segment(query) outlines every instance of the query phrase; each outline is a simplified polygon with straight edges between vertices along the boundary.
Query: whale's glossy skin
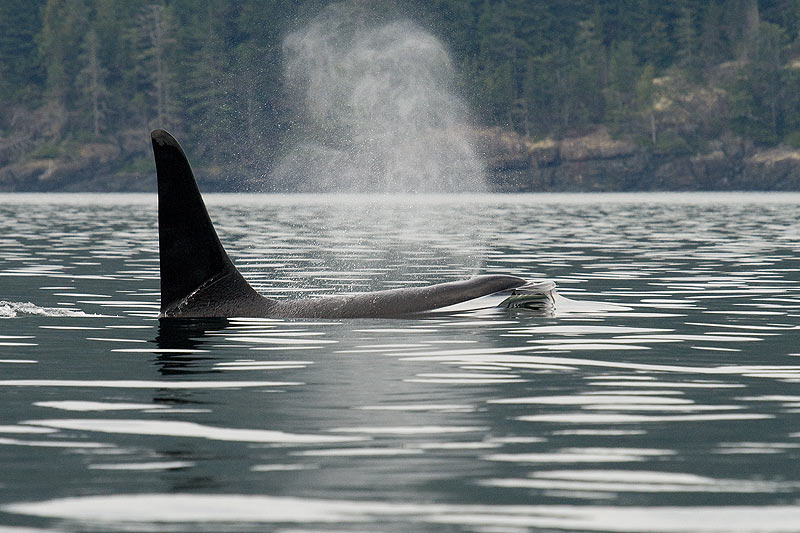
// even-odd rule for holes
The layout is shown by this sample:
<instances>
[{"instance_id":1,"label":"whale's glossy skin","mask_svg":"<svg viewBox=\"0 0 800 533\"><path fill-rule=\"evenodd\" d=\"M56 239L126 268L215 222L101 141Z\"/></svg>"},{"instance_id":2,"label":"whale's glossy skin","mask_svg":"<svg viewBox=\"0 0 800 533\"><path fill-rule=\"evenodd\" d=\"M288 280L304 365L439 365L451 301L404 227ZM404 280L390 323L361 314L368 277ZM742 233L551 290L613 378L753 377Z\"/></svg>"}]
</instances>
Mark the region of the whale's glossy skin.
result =
<instances>
[{"instance_id":1,"label":"whale's glossy skin","mask_svg":"<svg viewBox=\"0 0 800 533\"><path fill-rule=\"evenodd\" d=\"M263 317L286 318L387 318L431 311L525 285L527 280L511 275L485 275L466 280L421 287L405 288L348 295L280 301L267 298L257 293L242 276L230 260L217 236L184 153L178 142L165 130L154 130L151 134L158 179L158 202L161 287L161 317Z\"/></svg>"}]
</instances>

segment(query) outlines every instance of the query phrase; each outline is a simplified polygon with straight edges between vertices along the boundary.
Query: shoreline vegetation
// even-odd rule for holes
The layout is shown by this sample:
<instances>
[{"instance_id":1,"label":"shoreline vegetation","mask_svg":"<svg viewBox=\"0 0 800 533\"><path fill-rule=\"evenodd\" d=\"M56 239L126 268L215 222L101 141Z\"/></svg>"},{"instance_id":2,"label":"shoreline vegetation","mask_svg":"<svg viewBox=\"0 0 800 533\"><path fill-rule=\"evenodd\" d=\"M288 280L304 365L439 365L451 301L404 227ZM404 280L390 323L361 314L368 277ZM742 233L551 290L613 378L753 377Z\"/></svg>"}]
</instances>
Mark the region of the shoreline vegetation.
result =
<instances>
[{"instance_id":1,"label":"shoreline vegetation","mask_svg":"<svg viewBox=\"0 0 800 533\"><path fill-rule=\"evenodd\" d=\"M612 138L604 127L600 127L584 136L555 140L550 138L538 141L506 129L486 128L475 132L476 144L486 165L489 189L496 192L569 192L678 191L800 191L800 150L785 145L763 148L736 137L717 140L709 152L700 154L661 154L641 147L630 141ZM69 155L28 158L0 167L0 192L155 192L155 169L148 168L149 161L138 164L147 147L126 151L117 143L88 143L60 148ZM219 166L196 165L195 172L203 190L219 192L271 192L267 177L226 174ZM135 132L147 141L149 132Z\"/></svg>"},{"instance_id":2,"label":"shoreline vegetation","mask_svg":"<svg viewBox=\"0 0 800 533\"><path fill-rule=\"evenodd\" d=\"M337 3L359 7L349 32L403 17L441 40L450 52L454 88L476 114L469 135L484 161L491 190L506 192L588 191L800 190L800 0L640 0L531 2L524 0L378 0ZM267 191L271 166L287 149L286 143L314 129L298 127L303 111L282 77L282 38L332 5L323 0L225 1L171 0L132 2L125 0L0 0L0 191L153 191L155 175L149 144L149 129L162 126L177 135L188 149L202 188L213 191Z\"/></svg>"}]
</instances>

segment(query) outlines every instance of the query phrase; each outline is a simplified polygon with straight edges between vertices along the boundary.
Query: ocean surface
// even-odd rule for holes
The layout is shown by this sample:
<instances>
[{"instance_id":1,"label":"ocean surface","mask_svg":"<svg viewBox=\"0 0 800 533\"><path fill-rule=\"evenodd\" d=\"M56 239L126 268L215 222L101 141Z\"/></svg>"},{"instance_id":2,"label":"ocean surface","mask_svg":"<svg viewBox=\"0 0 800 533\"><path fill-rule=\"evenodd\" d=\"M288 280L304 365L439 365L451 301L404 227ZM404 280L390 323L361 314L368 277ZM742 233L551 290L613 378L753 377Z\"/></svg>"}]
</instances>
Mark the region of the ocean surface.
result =
<instances>
[{"instance_id":1,"label":"ocean surface","mask_svg":"<svg viewBox=\"0 0 800 533\"><path fill-rule=\"evenodd\" d=\"M430 197L208 195L209 212L231 257L258 290L279 299L451 281L483 273L505 273L557 282L559 296L552 317L521 310L484 310L400 319L159 321L158 245L155 195L2 195L0 206L0 531L431 531L800 532L800 194L502 195Z\"/></svg>"}]
</instances>

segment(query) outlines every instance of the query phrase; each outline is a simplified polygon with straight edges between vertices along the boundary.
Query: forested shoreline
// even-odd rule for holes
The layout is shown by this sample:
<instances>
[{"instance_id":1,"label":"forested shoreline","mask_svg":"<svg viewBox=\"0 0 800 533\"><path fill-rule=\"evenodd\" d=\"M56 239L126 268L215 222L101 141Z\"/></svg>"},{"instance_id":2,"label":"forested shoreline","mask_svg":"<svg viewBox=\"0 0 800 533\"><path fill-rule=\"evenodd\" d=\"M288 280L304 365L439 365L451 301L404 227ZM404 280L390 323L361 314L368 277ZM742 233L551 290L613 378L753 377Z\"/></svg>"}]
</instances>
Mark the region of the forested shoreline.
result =
<instances>
[{"instance_id":1,"label":"forested shoreline","mask_svg":"<svg viewBox=\"0 0 800 533\"><path fill-rule=\"evenodd\" d=\"M455 72L454 91L465 99L472 112L479 151L485 154L497 190L799 189L800 149L800 0L593 0L526 1L520 0L364 1L362 25L407 18L441 40L448 49ZM0 0L0 190L152 190L148 130L165 127L181 138L205 182L213 189L242 187L242 179L265 173L295 132L296 102L282 80L284 35L306 23L330 2L315 0L236 1Z\"/></svg>"}]
</instances>

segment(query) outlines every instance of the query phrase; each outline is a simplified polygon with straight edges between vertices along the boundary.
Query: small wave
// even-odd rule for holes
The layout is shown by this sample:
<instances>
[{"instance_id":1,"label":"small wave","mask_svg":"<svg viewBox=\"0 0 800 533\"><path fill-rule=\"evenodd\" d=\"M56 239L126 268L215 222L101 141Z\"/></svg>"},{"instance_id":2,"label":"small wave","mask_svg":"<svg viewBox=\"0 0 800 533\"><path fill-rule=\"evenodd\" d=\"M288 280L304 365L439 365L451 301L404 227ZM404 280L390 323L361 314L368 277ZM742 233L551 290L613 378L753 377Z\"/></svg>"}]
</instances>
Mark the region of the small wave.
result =
<instances>
[{"instance_id":1,"label":"small wave","mask_svg":"<svg viewBox=\"0 0 800 533\"><path fill-rule=\"evenodd\" d=\"M0 318L11 318L19 316L34 316L57 317L86 317L95 316L76 309L72 309L45 307L41 307L29 302L18 302L0 301Z\"/></svg>"}]
</instances>

